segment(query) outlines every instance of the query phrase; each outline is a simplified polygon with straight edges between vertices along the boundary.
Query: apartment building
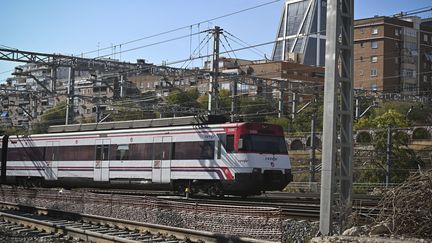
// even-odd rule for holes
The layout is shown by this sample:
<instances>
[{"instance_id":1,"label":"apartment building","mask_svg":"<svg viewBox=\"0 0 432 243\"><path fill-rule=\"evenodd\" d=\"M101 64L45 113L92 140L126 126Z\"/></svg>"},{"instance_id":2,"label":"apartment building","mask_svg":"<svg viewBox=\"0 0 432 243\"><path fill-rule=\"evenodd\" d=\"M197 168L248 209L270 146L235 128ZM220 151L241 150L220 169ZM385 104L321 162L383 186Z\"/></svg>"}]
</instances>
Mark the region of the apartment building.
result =
<instances>
[{"instance_id":1,"label":"apartment building","mask_svg":"<svg viewBox=\"0 0 432 243\"><path fill-rule=\"evenodd\" d=\"M356 20L354 26L354 88L375 91L380 91L390 93L398 93L409 95L431 96L432 84L432 27L430 19L422 19L418 17L393 17L375 16L377 17Z\"/></svg>"}]
</instances>

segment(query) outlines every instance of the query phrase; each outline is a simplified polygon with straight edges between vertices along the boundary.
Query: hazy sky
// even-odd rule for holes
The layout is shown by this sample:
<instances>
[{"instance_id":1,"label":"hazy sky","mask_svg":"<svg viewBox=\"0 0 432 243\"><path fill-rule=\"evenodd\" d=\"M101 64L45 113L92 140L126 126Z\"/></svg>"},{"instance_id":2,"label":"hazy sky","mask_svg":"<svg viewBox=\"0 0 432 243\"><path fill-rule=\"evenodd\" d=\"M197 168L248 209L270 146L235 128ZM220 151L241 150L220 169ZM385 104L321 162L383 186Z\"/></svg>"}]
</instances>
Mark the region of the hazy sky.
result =
<instances>
[{"instance_id":1,"label":"hazy sky","mask_svg":"<svg viewBox=\"0 0 432 243\"><path fill-rule=\"evenodd\" d=\"M58 53L79 55L84 52L96 50L99 48L108 47L181 27L194 25L175 32L121 46L121 51L187 35L191 33L196 33L217 25L231 34L249 44L258 44L273 41L275 36L284 0L278 1L269 5L209 22L203 23L198 26L193 24L271 1L272 0L219 0L215 1L189 0L77 0L70 1L46 0L30 1L26 0L0 0L0 47L6 46L23 50L51 53ZM169 62L188 58L205 36L205 33L163 44L151 46L124 53L115 57L127 61L134 61L138 58L145 59L152 63L159 64L163 61ZM398 12L411 10L432 5L431 0L355 0L355 18L363 18L378 15L390 15ZM272 45L259 47L260 51L253 52L249 50L236 53L238 58L261 59L263 52L271 57ZM10 75L10 71L18 63L0 61L0 82ZM241 47L232 40L227 41L223 40L224 45L221 50ZM105 51L100 51L100 54L110 54L115 48L110 48ZM200 66L201 61L195 61L188 66ZM207 54L207 47L203 46L200 54ZM85 57L96 57L98 52L93 52ZM431 12L421 17L432 17ZM120 51L120 46L116 46L115 51Z\"/></svg>"}]
</instances>

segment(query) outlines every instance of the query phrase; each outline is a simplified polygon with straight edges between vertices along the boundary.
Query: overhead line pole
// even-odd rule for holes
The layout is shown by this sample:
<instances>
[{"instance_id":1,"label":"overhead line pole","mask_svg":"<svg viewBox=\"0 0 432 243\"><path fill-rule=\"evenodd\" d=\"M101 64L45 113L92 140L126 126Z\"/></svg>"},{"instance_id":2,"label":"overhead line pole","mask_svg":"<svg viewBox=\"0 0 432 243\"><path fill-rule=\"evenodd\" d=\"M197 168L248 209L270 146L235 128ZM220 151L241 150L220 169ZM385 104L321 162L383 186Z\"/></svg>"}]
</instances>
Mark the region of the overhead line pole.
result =
<instances>
[{"instance_id":1,"label":"overhead line pole","mask_svg":"<svg viewBox=\"0 0 432 243\"><path fill-rule=\"evenodd\" d=\"M353 139L352 131L353 127L353 26L354 7L353 4L354 0L327 0L327 6L326 51L323 124L322 168L321 181L320 218L320 225L319 230L322 235L330 235L334 233L333 224L333 219L337 217L340 231L344 230L347 225L347 218L351 212L352 200L352 179ZM338 209L338 214L334 211Z\"/></svg>"},{"instance_id":2,"label":"overhead line pole","mask_svg":"<svg viewBox=\"0 0 432 243\"><path fill-rule=\"evenodd\" d=\"M211 74L209 84L208 114L213 115L214 115L218 112L219 106L219 94L218 96L219 90L218 78L219 72L219 53L220 35L223 30L218 26L214 26L216 27L212 30L213 38L213 51L211 65Z\"/></svg>"}]
</instances>

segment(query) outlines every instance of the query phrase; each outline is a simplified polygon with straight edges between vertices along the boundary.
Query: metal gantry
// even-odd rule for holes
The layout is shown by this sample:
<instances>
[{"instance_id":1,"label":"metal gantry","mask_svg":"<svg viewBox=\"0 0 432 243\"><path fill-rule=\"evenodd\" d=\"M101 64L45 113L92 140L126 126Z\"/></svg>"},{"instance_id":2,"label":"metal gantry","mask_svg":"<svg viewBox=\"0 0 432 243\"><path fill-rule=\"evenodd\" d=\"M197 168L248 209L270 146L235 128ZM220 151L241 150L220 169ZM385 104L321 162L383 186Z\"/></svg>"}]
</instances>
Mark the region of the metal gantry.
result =
<instances>
[{"instance_id":1,"label":"metal gantry","mask_svg":"<svg viewBox=\"0 0 432 243\"><path fill-rule=\"evenodd\" d=\"M131 70L135 69L140 65L135 63L121 62L111 59L102 59L84 58L75 56L71 56L59 54L52 54L36 52L25 51L16 49L10 49L0 48L0 60L7 61L41 64L49 66L62 67L69 67L73 66L77 70L99 69L102 70Z\"/></svg>"},{"instance_id":2,"label":"metal gantry","mask_svg":"<svg viewBox=\"0 0 432 243\"><path fill-rule=\"evenodd\" d=\"M219 26L215 26L215 28L211 31L213 35L213 53L211 63L211 71L210 69L211 74L209 83L208 106L208 113L213 115L217 113L219 106L219 102L218 98L219 88L218 80L219 72L219 55L220 35L223 31Z\"/></svg>"},{"instance_id":3,"label":"metal gantry","mask_svg":"<svg viewBox=\"0 0 432 243\"><path fill-rule=\"evenodd\" d=\"M352 172L353 150L353 58L353 24L354 8L353 4L354 0L328 0L327 5L326 50L324 100L322 158L320 224L320 233L323 235L329 235L335 233L333 228L334 222L339 224L341 231L346 225L348 216L351 212L352 200Z\"/></svg>"}]
</instances>

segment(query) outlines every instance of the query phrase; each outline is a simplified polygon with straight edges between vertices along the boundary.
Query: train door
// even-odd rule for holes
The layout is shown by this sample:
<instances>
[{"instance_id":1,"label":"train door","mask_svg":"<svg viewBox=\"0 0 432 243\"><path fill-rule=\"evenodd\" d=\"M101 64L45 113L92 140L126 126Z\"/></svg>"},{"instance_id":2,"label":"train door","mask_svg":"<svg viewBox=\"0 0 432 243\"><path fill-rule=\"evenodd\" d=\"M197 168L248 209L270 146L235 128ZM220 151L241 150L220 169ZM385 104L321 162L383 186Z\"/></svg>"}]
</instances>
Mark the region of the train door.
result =
<instances>
[{"instance_id":1,"label":"train door","mask_svg":"<svg viewBox=\"0 0 432 243\"><path fill-rule=\"evenodd\" d=\"M58 152L59 142L47 142L46 146L45 157L46 164L44 170L44 176L45 180L57 180L58 178Z\"/></svg>"},{"instance_id":2,"label":"train door","mask_svg":"<svg viewBox=\"0 0 432 243\"><path fill-rule=\"evenodd\" d=\"M110 139L98 139L95 143L95 153L96 157L94 163L94 181L109 181L110 160L109 156L110 150Z\"/></svg>"},{"instance_id":3,"label":"train door","mask_svg":"<svg viewBox=\"0 0 432 243\"><path fill-rule=\"evenodd\" d=\"M154 148L152 170L152 183L170 183L171 169L172 137L153 137Z\"/></svg>"}]
</instances>

